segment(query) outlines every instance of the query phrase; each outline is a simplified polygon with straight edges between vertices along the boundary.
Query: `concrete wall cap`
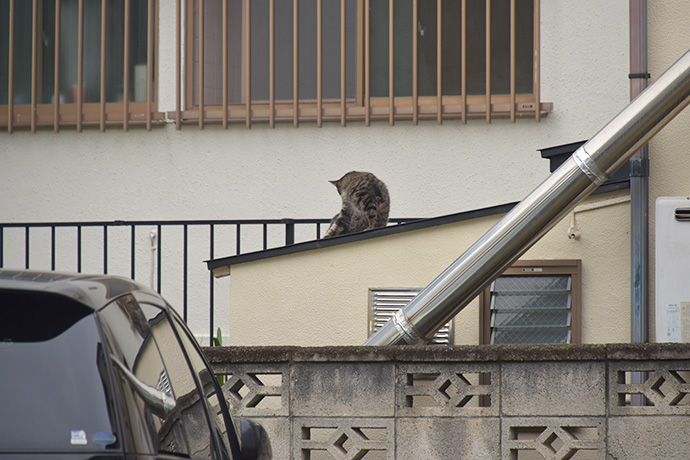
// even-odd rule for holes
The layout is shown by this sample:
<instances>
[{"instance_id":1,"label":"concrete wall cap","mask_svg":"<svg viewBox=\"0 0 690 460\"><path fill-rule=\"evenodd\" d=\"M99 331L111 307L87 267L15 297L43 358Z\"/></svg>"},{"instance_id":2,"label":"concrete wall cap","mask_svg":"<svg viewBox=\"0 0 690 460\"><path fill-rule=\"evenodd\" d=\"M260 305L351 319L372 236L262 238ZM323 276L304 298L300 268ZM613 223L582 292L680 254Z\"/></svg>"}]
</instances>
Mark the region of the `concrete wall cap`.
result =
<instances>
[{"instance_id":1,"label":"concrete wall cap","mask_svg":"<svg viewBox=\"0 0 690 460\"><path fill-rule=\"evenodd\" d=\"M439 346L427 346L411 347L407 346L375 347L353 346L323 347L272 346L262 347L204 347L204 352L211 363L231 362L236 363L263 362L390 362L509 362L555 361L649 360L667 360L690 359L690 343L678 344L645 343L647 344L592 344L570 345L490 345L445 347Z\"/></svg>"}]
</instances>

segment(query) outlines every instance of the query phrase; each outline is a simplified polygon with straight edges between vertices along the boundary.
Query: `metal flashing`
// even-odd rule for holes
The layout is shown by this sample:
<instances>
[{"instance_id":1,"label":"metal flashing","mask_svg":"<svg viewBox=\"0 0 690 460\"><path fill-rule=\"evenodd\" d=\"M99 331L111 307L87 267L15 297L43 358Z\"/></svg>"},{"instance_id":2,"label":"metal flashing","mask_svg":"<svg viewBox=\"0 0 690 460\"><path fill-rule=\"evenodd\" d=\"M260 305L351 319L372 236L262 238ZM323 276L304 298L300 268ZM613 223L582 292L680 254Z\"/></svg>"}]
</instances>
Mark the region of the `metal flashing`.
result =
<instances>
[{"instance_id":1,"label":"metal flashing","mask_svg":"<svg viewBox=\"0 0 690 460\"><path fill-rule=\"evenodd\" d=\"M513 202L505 204L431 218L421 219L396 225L325 239L314 240L248 253L204 261L209 269L218 278L230 275L230 266L291 254L334 246L385 236L428 228L458 222L507 213L518 203Z\"/></svg>"}]
</instances>

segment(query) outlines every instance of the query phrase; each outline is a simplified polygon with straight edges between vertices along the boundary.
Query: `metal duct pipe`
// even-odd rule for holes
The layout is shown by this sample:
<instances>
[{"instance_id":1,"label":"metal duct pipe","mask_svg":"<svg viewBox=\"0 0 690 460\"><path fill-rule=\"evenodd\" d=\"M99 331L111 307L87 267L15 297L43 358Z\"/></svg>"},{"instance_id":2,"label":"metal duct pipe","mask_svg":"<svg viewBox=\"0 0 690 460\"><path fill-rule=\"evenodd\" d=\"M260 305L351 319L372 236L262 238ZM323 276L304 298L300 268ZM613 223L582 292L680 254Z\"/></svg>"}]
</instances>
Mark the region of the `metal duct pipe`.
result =
<instances>
[{"instance_id":1,"label":"metal duct pipe","mask_svg":"<svg viewBox=\"0 0 690 460\"><path fill-rule=\"evenodd\" d=\"M673 118L690 103L690 50L634 100L618 115L577 151L559 168L462 255L378 332L367 341L364 345L377 345L420 344L428 342L436 331L459 312L490 283L556 224L579 202L589 195Z\"/></svg>"}]
</instances>

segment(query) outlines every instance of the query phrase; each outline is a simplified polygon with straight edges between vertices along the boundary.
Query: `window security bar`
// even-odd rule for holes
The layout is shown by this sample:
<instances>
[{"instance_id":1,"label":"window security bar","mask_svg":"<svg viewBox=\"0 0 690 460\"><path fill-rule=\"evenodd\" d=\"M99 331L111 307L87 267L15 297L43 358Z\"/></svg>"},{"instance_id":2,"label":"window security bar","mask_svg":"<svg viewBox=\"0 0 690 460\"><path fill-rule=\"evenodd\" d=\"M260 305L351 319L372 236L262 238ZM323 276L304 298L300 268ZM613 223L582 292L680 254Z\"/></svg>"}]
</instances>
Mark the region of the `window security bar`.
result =
<instances>
[{"instance_id":1,"label":"window security bar","mask_svg":"<svg viewBox=\"0 0 690 460\"><path fill-rule=\"evenodd\" d=\"M167 114L181 128L182 123L195 123L203 130L205 123L241 123L249 127L256 122L292 122L296 128L304 120L321 126L324 121L336 121L345 126L348 121L388 120L391 125L397 120L436 119L439 124L445 119L485 118L489 124L493 118L531 117L538 121L552 105L540 102L539 77L539 46L540 0L486 0L479 2L456 1L332 0L254 1L250 0L177 0L177 39L176 110ZM184 38L193 37L192 43L183 42ZM181 56L186 57L183 69Z\"/></svg>"},{"instance_id":2,"label":"window security bar","mask_svg":"<svg viewBox=\"0 0 690 460\"><path fill-rule=\"evenodd\" d=\"M157 112L156 71L157 66L156 47L158 1L134 2L130 0L106 0L96 1L74 0L2 0L0 4L0 56L6 56L6 60L0 57L0 108L0 126L6 126L9 134L17 127L29 127L34 134L38 126L52 126L57 133L62 126L73 125L80 133L86 125L98 125L103 132L108 125L122 125L125 132L133 124L145 125L147 130L164 121L164 114Z\"/></svg>"},{"instance_id":3,"label":"window security bar","mask_svg":"<svg viewBox=\"0 0 690 460\"><path fill-rule=\"evenodd\" d=\"M324 121L346 122L381 120L394 124L396 120L431 120L484 118L488 123L494 118L532 117L537 121L553 107L540 101L540 0L429 0L177 0L175 4L153 0L36 0L30 1L0 0L0 123L11 134L16 127L52 126L56 133L63 126L99 126L102 132L110 125L145 125L147 129L174 119L178 130L184 124L197 124L202 130L206 123L241 124L288 122L314 122L320 127ZM175 110L165 114L158 111L158 36L160 28L175 29ZM159 10L175 8L175 24L159 24Z\"/></svg>"}]
</instances>

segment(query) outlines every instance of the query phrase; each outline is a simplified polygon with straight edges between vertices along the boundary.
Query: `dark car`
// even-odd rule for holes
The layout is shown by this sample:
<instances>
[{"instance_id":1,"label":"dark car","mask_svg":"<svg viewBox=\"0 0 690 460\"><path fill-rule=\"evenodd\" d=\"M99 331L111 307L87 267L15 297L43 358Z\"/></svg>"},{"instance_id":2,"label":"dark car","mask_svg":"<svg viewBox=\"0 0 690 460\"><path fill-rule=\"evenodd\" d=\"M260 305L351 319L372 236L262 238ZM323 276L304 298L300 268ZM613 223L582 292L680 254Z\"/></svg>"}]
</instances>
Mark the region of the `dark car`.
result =
<instances>
[{"instance_id":1,"label":"dark car","mask_svg":"<svg viewBox=\"0 0 690 460\"><path fill-rule=\"evenodd\" d=\"M175 311L156 293L127 279L110 276L71 275L46 272L0 270L0 459L15 458L26 460L49 458L112 460L119 459L230 459L253 458L256 446L246 441L244 457L220 387L191 333ZM246 425L244 432L256 433L255 427Z\"/></svg>"}]
</instances>

